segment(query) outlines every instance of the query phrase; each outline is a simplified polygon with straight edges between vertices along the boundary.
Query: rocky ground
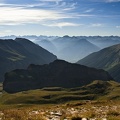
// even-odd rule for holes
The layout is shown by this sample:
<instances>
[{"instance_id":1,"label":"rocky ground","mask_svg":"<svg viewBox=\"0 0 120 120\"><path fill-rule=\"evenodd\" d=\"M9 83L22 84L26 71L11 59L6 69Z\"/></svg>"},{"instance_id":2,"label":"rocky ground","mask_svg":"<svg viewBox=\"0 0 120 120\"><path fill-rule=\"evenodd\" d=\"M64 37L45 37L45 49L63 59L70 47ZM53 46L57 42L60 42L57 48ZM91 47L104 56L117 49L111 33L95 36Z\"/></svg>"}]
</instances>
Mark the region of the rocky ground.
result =
<instances>
[{"instance_id":1,"label":"rocky ground","mask_svg":"<svg viewBox=\"0 0 120 120\"><path fill-rule=\"evenodd\" d=\"M15 109L17 108L6 110L1 110L0 113L0 120L120 120L120 104L117 105L113 103L109 104L110 105L104 104L88 103L84 105L85 104L78 103L76 104L72 104L56 105L49 107L51 106L45 107L38 107L23 109L24 108Z\"/></svg>"}]
</instances>

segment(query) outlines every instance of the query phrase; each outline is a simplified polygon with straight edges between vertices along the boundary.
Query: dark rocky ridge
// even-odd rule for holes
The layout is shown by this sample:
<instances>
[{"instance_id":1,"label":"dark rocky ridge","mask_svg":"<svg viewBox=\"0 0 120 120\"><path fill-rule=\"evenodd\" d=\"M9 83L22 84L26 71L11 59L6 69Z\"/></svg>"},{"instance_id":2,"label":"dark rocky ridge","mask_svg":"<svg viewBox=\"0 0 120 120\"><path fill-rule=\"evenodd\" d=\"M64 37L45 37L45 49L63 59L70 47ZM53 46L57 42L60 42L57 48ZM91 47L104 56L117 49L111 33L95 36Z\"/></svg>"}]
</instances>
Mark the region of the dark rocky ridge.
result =
<instances>
[{"instance_id":1,"label":"dark rocky ridge","mask_svg":"<svg viewBox=\"0 0 120 120\"><path fill-rule=\"evenodd\" d=\"M57 60L49 64L41 65L37 65L31 64L26 70L22 69L17 69L5 74L5 80L3 84L3 88L6 92L13 93L26 90L43 88L44 87L56 87L71 88L78 87L89 84L90 83L95 80L102 80L106 81L114 79L105 71L101 69L99 70L98 70L94 68L91 68L81 65L69 63L65 61L61 60Z\"/></svg>"},{"instance_id":2,"label":"dark rocky ridge","mask_svg":"<svg viewBox=\"0 0 120 120\"><path fill-rule=\"evenodd\" d=\"M9 71L16 69L18 69L27 68L29 64L44 64L49 63L55 60L56 58L57 60L57 57L41 47L26 39L22 38L18 38L14 40L11 39L5 40L0 39L0 81L1 83L4 79L4 74Z\"/></svg>"}]
</instances>

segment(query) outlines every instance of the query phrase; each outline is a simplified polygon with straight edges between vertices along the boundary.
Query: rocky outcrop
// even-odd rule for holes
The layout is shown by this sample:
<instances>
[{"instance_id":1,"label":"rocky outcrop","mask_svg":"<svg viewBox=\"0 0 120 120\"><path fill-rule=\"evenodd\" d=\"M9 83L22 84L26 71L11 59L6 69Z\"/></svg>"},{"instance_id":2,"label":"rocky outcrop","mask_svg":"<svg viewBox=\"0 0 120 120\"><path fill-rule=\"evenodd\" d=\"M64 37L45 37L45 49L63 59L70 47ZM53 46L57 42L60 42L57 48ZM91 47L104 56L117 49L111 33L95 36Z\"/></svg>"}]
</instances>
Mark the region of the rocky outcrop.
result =
<instances>
[{"instance_id":1,"label":"rocky outcrop","mask_svg":"<svg viewBox=\"0 0 120 120\"><path fill-rule=\"evenodd\" d=\"M101 70L94 69L96 68L91 68L81 65L69 63L65 61L61 60L57 60L49 64L40 65L36 65L32 64L25 70L24 69L20 69L14 70L10 72L5 74L5 80L3 84L3 89L7 92L12 93L26 90L37 89L45 87L57 87L70 88L79 87L90 83L95 80L102 80L106 81L114 79L105 71L100 69Z\"/></svg>"}]
</instances>

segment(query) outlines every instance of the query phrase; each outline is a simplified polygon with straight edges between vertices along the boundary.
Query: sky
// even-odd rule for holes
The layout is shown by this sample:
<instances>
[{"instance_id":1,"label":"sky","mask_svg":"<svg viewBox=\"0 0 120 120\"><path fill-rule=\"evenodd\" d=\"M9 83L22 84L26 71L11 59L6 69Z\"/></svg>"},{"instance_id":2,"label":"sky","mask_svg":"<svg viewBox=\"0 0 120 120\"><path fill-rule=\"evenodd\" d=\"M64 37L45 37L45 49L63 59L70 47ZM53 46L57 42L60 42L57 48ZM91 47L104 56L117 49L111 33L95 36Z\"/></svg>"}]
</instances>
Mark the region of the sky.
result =
<instances>
[{"instance_id":1,"label":"sky","mask_svg":"<svg viewBox=\"0 0 120 120\"><path fill-rule=\"evenodd\" d=\"M66 35L73 36L94 36L98 35L103 36L109 36L113 35L116 36L120 36L120 0L0 0L0 36L13 35L37 35L58 36L62 36Z\"/></svg>"}]
</instances>

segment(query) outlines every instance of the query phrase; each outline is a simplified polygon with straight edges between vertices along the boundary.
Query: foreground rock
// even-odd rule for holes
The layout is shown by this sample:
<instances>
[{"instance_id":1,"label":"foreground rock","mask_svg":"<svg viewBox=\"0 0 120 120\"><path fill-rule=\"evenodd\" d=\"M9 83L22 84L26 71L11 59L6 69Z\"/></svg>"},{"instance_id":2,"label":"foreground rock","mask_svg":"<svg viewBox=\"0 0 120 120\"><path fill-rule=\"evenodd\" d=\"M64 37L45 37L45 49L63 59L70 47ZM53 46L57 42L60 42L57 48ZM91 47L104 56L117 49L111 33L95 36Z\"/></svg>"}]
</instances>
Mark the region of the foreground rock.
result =
<instances>
[{"instance_id":1,"label":"foreground rock","mask_svg":"<svg viewBox=\"0 0 120 120\"><path fill-rule=\"evenodd\" d=\"M18 69L5 74L5 80L3 84L3 89L8 92L11 93L13 93L26 90L43 88L44 87L56 87L70 88L79 87L90 83L95 80L101 80L105 81L112 80L112 78L107 72L103 70L99 70L76 64L72 64L65 61L59 60L57 60L49 64L41 65L30 65L27 70L22 69Z\"/></svg>"},{"instance_id":2,"label":"foreground rock","mask_svg":"<svg viewBox=\"0 0 120 120\"><path fill-rule=\"evenodd\" d=\"M64 104L60 105L48 106L36 106L26 107L14 108L10 108L0 111L0 119L3 120L39 120L120 120L120 108L119 101L116 105L116 102L112 101L108 101L105 103L100 103L93 101L85 101L87 102L70 103L66 105Z\"/></svg>"}]
</instances>

